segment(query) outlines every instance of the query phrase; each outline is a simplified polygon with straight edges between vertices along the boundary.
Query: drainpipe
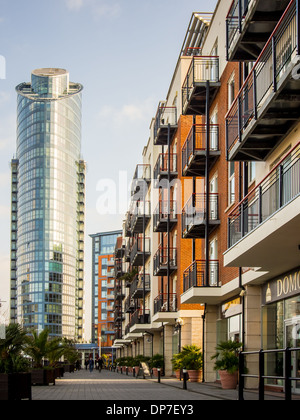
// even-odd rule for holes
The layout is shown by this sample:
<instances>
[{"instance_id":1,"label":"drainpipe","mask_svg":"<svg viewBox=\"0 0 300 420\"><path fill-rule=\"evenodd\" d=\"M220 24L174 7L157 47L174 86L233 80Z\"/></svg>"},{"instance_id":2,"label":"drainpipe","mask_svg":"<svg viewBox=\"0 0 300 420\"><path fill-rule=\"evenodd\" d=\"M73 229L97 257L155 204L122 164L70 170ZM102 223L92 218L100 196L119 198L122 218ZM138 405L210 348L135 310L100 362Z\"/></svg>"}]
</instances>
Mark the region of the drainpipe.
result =
<instances>
[{"instance_id":1,"label":"drainpipe","mask_svg":"<svg viewBox=\"0 0 300 420\"><path fill-rule=\"evenodd\" d=\"M202 374L202 381L204 384L205 380L205 345L204 347L205 339L205 324L206 314L207 304L205 304L204 307L204 312L202 316L203 324L202 341L202 347L203 363Z\"/></svg>"},{"instance_id":2,"label":"drainpipe","mask_svg":"<svg viewBox=\"0 0 300 420\"><path fill-rule=\"evenodd\" d=\"M210 208L209 175L209 169L210 147L210 129L209 108L210 104L209 97L209 92L210 84L209 79L206 83L206 162L205 173L206 195L206 209L205 232L205 243L206 255L205 264L206 268L205 269L206 273L205 274L205 284L207 288L209 285L209 266L210 268L209 259L209 228Z\"/></svg>"},{"instance_id":3,"label":"drainpipe","mask_svg":"<svg viewBox=\"0 0 300 420\"><path fill-rule=\"evenodd\" d=\"M167 260L167 283L168 281L167 288L167 312L170 312L170 195L171 197L170 184L171 180L170 173L170 163L171 157L170 152L170 148L171 138L170 140L171 133L170 128L170 124L168 124L168 188L167 192L168 196L168 204L167 209L168 207L167 222L167 253L168 251Z\"/></svg>"}]
</instances>

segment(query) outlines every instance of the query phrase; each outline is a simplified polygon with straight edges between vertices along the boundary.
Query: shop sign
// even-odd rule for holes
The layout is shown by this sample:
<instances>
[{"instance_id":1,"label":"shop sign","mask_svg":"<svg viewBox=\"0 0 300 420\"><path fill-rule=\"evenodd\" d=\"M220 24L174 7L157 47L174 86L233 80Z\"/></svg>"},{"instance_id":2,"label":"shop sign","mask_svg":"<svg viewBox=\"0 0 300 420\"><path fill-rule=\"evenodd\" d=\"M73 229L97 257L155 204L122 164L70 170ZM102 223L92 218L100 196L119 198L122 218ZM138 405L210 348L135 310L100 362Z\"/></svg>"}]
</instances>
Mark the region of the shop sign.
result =
<instances>
[{"instance_id":1,"label":"shop sign","mask_svg":"<svg viewBox=\"0 0 300 420\"><path fill-rule=\"evenodd\" d=\"M262 304L265 305L295 296L300 294L300 268L293 271L283 275L279 278L270 281L265 284L262 289Z\"/></svg>"}]
</instances>

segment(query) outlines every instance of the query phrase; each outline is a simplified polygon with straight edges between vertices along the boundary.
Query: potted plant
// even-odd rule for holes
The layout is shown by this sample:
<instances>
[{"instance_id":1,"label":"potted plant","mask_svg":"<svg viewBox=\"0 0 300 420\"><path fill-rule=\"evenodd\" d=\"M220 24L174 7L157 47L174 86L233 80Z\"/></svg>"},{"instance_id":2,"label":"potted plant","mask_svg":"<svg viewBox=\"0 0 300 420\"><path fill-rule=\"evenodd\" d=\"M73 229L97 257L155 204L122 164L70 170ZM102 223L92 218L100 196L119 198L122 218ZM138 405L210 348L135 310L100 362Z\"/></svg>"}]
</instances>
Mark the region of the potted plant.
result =
<instances>
[{"instance_id":1,"label":"potted plant","mask_svg":"<svg viewBox=\"0 0 300 420\"><path fill-rule=\"evenodd\" d=\"M219 372L221 383L223 389L236 389L238 382L238 373L239 363L238 352L242 345L243 344L235 342L228 340L230 341L221 342L216 348L217 353L211 358L216 360L215 363L214 369Z\"/></svg>"},{"instance_id":2,"label":"potted plant","mask_svg":"<svg viewBox=\"0 0 300 420\"><path fill-rule=\"evenodd\" d=\"M182 361L182 354L180 353L176 354L174 354L172 359L171 360L173 367L173 369L175 373L177 379L181 379L180 378L181 369L183 368Z\"/></svg>"},{"instance_id":3,"label":"potted plant","mask_svg":"<svg viewBox=\"0 0 300 420\"><path fill-rule=\"evenodd\" d=\"M158 368L163 369L164 365L164 359L163 355L159 354L155 354L150 360L150 368L152 368L153 374L156 377L158 377L158 373L157 370Z\"/></svg>"},{"instance_id":4,"label":"potted plant","mask_svg":"<svg viewBox=\"0 0 300 420\"><path fill-rule=\"evenodd\" d=\"M31 389L31 376L28 372L29 368L29 363L23 354L23 350L26 333L19 324L12 324L6 327L6 332L5 339L0 340L0 400L18 400L27 399L31 400L32 396Z\"/></svg>"},{"instance_id":5,"label":"potted plant","mask_svg":"<svg viewBox=\"0 0 300 420\"><path fill-rule=\"evenodd\" d=\"M181 363L183 368L187 369L189 377L190 382L200 382L201 378L203 363L203 356L202 352L200 348L194 345L188 345L184 346L180 354L181 354L182 359Z\"/></svg>"},{"instance_id":6,"label":"potted plant","mask_svg":"<svg viewBox=\"0 0 300 420\"><path fill-rule=\"evenodd\" d=\"M51 346L49 338L49 330L45 328L39 335L36 331L32 331L30 335L26 336L26 340L25 351L28 356L32 358L33 362L33 368L31 372L32 385L47 385L51 384L55 385L55 370L51 367L44 367L44 360L48 355L49 349L53 350L53 346Z\"/></svg>"}]
</instances>

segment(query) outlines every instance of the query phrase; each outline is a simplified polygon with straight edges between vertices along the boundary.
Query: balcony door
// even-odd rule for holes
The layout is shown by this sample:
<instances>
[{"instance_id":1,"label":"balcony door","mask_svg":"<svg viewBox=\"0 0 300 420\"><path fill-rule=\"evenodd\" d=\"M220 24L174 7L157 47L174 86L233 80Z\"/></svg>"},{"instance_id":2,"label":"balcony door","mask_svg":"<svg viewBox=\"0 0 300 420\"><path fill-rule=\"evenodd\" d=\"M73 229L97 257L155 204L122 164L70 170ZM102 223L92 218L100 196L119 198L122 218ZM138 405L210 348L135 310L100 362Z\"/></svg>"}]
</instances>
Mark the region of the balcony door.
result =
<instances>
[{"instance_id":1,"label":"balcony door","mask_svg":"<svg viewBox=\"0 0 300 420\"><path fill-rule=\"evenodd\" d=\"M210 242L209 251L210 268L209 269L210 273L209 275L210 287L214 287L218 286L218 271L215 262L218 258L218 241L216 238Z\"/></svg>"},{"instance_id":2,"label":"balcony door","mask_svg":"<svg viewBox=\"0 0 300 420\"><path fill-rule=\"evenodd\" d=\"M210 182L210 195L211 193L210 200L210 220L217 220L218 218L218 202L216 194L218 194L218 176L216 175Z\"/></svg>"}]
</instances>

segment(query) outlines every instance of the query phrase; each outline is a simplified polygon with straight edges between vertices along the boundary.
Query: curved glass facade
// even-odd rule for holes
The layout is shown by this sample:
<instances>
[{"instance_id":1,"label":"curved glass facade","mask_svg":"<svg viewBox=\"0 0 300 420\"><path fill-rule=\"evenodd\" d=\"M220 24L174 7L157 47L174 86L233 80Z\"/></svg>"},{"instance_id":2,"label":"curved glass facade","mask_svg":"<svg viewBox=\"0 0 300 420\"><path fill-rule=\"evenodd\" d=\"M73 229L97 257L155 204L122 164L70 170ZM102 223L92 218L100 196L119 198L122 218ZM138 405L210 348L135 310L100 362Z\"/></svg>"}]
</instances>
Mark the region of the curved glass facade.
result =
<instances>
[{"instance_id":1,"label":"curved glass facade","mask_svg":"<svg viewBox=\"0 0 300 420\"><path fill-rule=\"evenodd\" d=\"M82 335L83 270L84 182L84 164L80 161L81 139L81 85L69 83L69 73L60 69L42 69L33 71L31 84L21 84L16 88L18 95L17 122L18 195L17 280L17 320L27 328L33 328L39 331L45 328L49 328L51 335L80 339Z\"/></svg>"}]
</instances>

